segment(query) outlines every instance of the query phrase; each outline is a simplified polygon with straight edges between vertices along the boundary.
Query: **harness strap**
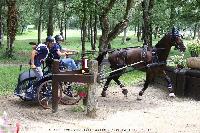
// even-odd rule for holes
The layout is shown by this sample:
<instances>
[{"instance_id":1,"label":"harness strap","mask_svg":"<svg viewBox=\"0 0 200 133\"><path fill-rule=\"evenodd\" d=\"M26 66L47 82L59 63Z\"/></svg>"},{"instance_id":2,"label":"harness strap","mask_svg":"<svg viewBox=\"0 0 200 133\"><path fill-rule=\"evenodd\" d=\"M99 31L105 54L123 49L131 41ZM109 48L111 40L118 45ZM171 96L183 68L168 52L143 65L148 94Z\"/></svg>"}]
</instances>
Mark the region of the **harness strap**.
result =
<instances>
[{"instance_id":1,"label":"harness strap","mask_svg":"<svg viewBox=\"0 0 200 133\"><path fill-rule=\"evenodd\" d=\"M116 65L120 66L124 66L127 65L127 51L124 49L120 50L117 52L117 62L118 62L120 63Z\"/></svg>"}]
</instances>

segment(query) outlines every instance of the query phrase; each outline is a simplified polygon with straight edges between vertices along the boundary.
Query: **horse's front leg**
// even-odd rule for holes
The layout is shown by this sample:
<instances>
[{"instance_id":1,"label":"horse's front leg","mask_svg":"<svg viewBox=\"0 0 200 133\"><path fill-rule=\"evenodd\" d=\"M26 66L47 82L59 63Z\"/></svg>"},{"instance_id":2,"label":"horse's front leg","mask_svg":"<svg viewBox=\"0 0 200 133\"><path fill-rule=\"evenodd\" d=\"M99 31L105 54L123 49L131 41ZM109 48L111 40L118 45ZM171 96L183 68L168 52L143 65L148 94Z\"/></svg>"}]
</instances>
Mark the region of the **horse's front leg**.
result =
<instances>
[{"instance_id":1,"label":"horse's front leg","mask_svg":"<svg viewBox=\"0 0 200 133\"><path fill-rule=\"evenodd\" d=\"M163 74L166 80L168 85L167 85L169 92L169 97L175 97L174 91L170 77L168 76L164 70L163 69Z\"/></svg>"},{"instance_id":2,"label":"horse's front leg","mask_svg":"<svg viewBox=\"0 0 200 133\"><path fill-rule=\"evenodd\" d=\"M149 83L151 82L153 78L151 77L153 77L153 73L147 72L146 75L146 79L144 85L144 86L139 93L139 97L138 95L137 100L141 100L142 98L142 96L145 91L148 87Z\"/></svg>"}]
</instances>

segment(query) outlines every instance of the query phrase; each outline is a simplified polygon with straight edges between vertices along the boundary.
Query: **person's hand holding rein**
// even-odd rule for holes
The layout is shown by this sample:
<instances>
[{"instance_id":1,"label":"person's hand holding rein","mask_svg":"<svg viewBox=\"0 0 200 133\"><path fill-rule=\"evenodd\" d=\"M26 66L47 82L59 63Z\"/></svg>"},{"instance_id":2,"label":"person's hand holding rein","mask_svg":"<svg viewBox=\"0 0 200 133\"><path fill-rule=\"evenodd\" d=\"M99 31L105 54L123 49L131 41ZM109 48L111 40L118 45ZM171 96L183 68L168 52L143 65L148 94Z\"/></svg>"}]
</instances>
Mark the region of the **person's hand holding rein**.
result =
<instances>
[{"instance_id":1,"label":"person's hand holding rein","mask_svg":"<svg viewBox=\"0 0 200 133\"><path fill-rule=\"evenodd\" d=\"M65 54L67 55L71 55L78 54L78 51L66 51Z\"/></svg>"},{"instance_id":2,"label":"person's hand holding rein","mask_svg":"<svg viewBox=\"0 0 200 133\"><path fill-rule=\"evenodd\" d=\"M33 64L32 64L29 66L33 69L35 69L37 67Z\"/></svg>"}]
</instances>

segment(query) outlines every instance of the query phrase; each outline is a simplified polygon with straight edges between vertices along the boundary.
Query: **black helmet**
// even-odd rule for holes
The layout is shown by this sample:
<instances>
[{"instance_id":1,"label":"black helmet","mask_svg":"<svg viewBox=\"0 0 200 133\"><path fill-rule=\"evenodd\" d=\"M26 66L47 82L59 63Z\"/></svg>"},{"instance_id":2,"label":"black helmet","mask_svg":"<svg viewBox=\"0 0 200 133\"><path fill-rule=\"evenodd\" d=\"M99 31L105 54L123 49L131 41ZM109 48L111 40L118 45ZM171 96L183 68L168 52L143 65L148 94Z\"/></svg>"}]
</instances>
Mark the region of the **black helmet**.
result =
<instances>
[{"instance_id":1,"label":"black helmet","mask_svg":"<svg viewBox=\"0 0 200 133\"><path fill-rule=\"evenodd\" d=\"M46 39L46 42L54 42L55 40L52 36L48 36Z\"/></svg>"},{"instance_id":2,"label":"black helmet","mask_svg":"<svg viewBox=\"0 0 200 133\"><path fill-rule=\"evenodd\" d=\"M63 37L61 35L57 35L53 38L55 38L56 42L59 41L63 41Z\"/></svg>"}]
</instances>

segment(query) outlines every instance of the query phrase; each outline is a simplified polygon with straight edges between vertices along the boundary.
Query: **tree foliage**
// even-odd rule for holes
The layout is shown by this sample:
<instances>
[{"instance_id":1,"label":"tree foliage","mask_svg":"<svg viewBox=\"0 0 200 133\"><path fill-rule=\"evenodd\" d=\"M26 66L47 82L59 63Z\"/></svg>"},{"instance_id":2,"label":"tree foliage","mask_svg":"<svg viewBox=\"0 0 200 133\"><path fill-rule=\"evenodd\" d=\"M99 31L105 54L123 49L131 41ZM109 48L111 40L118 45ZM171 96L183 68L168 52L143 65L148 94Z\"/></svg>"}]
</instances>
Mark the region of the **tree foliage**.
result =
<instances>
[{"instance_id":1,"label":"tree foliage","mask_svg":"<svg viewBox=\"0 0 200 133\"><path fill-rule=\"evenodd\" d=\"M150 25L143 22L143 16L141 0L73 0L16 0L16 6L18 14L18 22L17 29L18 33L23 33L27 25L35 25L35 28L38 29L38 42L42 41L41 40L39 29L42 30L47 30L48 35L53 35L55 29L60 29L60 34L64 35L64 29L68 28L72 28L81 29L83 34L82 35L82 42L91 41L91 47L96 48L93 44L95 39L91 40L90 35L93 39L94 35L95 27L101 30L101 36L99 40L99 49L100 51L106 48L110 47L111 41L115 38L127 27L132 30L133 29L139 33L140 33L142 28L145 24ZM192 30L194 34L194 39L197 32L200 32L200 0L154 0L152 11L150 12L151 16L150 24L151 24L152 32L157 34L159 28L159 33L164 33L171 30L172 26L176 26L180 29ZM9 16L7 15L8 9L6 4L6 0L0 0L0 33L3 32L8 35L9 35L6 29L11 27L7 27L7 21L6 21ZM146 1L152 1L150 0L143 0ZM0 42L0 48L2 45ZM66 31L65 34L66 37Z\"/></svg>"}]
</instances>

